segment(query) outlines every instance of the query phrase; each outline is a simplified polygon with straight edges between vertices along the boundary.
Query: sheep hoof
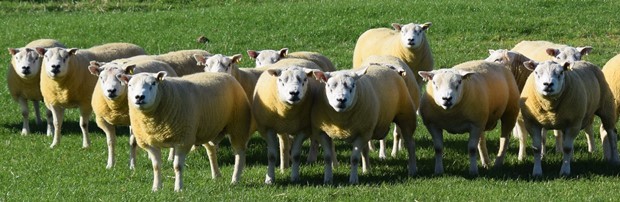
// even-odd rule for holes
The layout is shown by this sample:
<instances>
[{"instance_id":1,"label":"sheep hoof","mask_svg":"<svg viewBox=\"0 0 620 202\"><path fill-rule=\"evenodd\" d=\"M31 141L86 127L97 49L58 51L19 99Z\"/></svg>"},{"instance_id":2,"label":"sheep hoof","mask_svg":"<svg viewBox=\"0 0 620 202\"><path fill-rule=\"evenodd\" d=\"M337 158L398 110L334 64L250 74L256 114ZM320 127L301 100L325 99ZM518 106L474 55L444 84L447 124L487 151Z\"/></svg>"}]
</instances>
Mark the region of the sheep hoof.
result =
<instances>
[{"instance_id":1,"label":"sheep hoof","mask_svg":"<svg viewBox=\"0 0 620 202\"><path fill-rule=\"evenodd\" d=\"M274 183L275 179L272 178L268 176L266 176L265 183L266 184L270 185Z\"/></svg>"},{"instance_id":2,"label":"sheep hoof","mask_svg":"<svg viewBox=\"0 0 620 202\"><path fill-rule=\"evenodd\" d=\"M386 160L386 155L384 154L379 154L379 159L382 160Z\"/></svg>"},{"instance_id":3,"label":"sheep hoof","mask_svg":"<svg viewBox=\"0 0 620 202\"><path fill-rule=\"evenodd\" d=\"M22 129L21 134L23 136L29 135L30 132L26 129Z\"/></svg>"}]
</instances>

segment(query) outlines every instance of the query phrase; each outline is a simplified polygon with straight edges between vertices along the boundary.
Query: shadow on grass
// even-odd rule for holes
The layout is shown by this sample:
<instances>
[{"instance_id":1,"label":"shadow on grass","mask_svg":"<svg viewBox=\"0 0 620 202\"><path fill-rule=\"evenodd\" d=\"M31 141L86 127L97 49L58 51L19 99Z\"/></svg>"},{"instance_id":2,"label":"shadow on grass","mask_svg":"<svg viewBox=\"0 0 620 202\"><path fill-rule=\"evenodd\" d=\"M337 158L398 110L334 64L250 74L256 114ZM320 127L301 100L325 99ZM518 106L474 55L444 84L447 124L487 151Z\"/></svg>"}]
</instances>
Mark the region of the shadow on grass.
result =
<instances>
[{"instance_id":1,"label":"shadow on grass","mask_svg":"<svg viewBox=\"0 0 620 202\"><path fill-rule=\"evenodd\" d=\"M61 131L62 135L77 135L81 136L82 132L78 121L72 120L64 120ZM44 119L41 124L37 125L35 121L31 121L30 124L31 134L39 134L46 135L47 131L47 124ZM17 123L3 123L1 126L10 130L15 130L21 132L22 127L22 123L21 122ZM89 121L88 129L90 134L94 132L103 134L103 131L100 129L98 127L94 121ZM116 130L117 136L129 136L129 127L117 127Z\"/></svg>"}]
</instances>

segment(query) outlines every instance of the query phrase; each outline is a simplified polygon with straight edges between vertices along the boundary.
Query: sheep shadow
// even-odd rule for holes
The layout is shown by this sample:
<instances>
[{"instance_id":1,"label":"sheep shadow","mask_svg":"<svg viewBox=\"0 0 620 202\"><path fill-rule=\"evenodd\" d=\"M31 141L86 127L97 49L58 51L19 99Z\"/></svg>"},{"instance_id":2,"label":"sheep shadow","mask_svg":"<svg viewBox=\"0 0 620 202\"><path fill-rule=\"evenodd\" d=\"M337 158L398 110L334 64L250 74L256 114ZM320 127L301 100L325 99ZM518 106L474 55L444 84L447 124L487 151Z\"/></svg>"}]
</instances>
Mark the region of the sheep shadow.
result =
<instances>
[{"instance_id":1,"label":"sheep shadow","mask_svg":"<svg viewBox=\"0 0 620 202\"><path fill-rule=\"evenodd\" d=\"M67 135L70 136L78 135L81 136L82 132L80 126L79 121L71 120L67 120L65 119L63 123L61 131L63 136ZM36 121L32 120L29 123L31 131L31 134L36 134L47 135L47 124L44 118L41 124L36 124ZM2 127L10 131L15 131L15 134L21 134L22 124L21 122L18 123L14 122L12 123L3 123ZM99 129L95 122L89 121L88 129L90 133L103 133L102 129ZM129 137L129 131L128 127L117 127L117 135L121 135L125 134Z\"/></svg>"}]
</instances>

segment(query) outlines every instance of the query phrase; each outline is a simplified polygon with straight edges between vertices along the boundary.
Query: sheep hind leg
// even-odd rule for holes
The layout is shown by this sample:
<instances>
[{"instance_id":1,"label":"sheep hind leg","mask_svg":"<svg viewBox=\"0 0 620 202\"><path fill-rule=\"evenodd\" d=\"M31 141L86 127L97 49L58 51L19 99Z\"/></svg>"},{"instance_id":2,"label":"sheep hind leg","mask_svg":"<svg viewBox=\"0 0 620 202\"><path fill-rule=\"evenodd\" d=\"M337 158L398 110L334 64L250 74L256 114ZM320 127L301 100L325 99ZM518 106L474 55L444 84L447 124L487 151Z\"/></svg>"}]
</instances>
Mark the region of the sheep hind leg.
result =
<instances>
[{"instance_id":1,"label":"sheep hind leg","mask_svg":"<svg viewBox=\"0 0 620 202\"><path fill-rule=\"evenodd\" d=\"M319 142L316 138L312 137L311 139L310 137L310 146L308 154L307 161L306 162L310 164L316 162L318 156Z\"/></svg>"},{"instance_id":2,"label":"sheep hind leg","mask_svg":"<svg viewBox=\"0 0 620 202\"><path fill-rule=\"evenodd\" d=\"M55 130L54 128L53 119L53 114L51 110L47 109L46 110L46 114L47 130L46 135L48 136L52 136Z\"/></svg>"},{"instance_id":3,"label":"sheep hind leg","mask_svg":"<svg viewBox=\"0 0 620 202\"><path fill-rule=\"evenodd\" d=\"M588 152L590 153L594 153L596 150L596 146L594 138L594 134L593 125L591 122L584 130L586 135L586 139L588 146Z\"/></svg>"},{"instance_id":4,"label":"sheep hind leg","mask_svg":"<svg viewBox=\"0 0 620 202\"><path fill-rule=\"evenodd\" d=\"M241 178L242 173L246 163L246 154L247 146L251 133L247 132L249 127L242 127L237 131L229 133L229 140L234 151L235 157L235 163L233 172L233 176L231 182L232 184L236 184Z\"/></svg>"},{"instance_id":5,"label":"sheep hind leg","mask_svg":"<svg viewBox=\"0 0 620 202\"><path fill-rule=\"evenodd\" d=\"M59 144L61 137L61 130L63 122L65 109L63 107L57 106L49 106L50 110L52 111L53 119L54 132L52 144L51 143L50 148L54 148L55 147Z\"/></svg>"},{"instance_id":6,"label":"sheep hind leg","mask_svg":"<svg viewBox=\"0 0 620 202\"><path fill-rule=\"evenodd\" d=\"M28 135L30 134L29 117L29 111L28 104L26 99L19 97L18 100L20 106L22 117L23 125L21 133L21 135Z\"/></svg>"},{"instance_id":7,"label":"sheep hind leg","mask_svg":"<svg viewBox=\"0 0 620 202\"><path fill-rule=\"evenodd\" d=\"M36 123L39 127L42 123L42 121L40 111L40 101L34 100L32 101L33 105L33 109L35 113L36 121Z\"/></svg>"},{"instance_id":8,"label":"sheep hind leg","mask_svg":"<svg viewBox=\"0 0 620 202\"><path fill-rule=\"evenodd\" d=\"M478 143L478 152L481 160L481 164L483 168L489 168L490 160L488 153L485 136L484 132L482 132L479 138Z\"/></svg>"},{"instance_id":9,"label":"sheep hind leg","mask_svg":"<svg viewBox=\"0 0 620 202\"><path fill-rule=\"evenodd\" d=\"M280 158L280 172L284 174L285 169L289 168L290 164L291 141L290 135L286 134L277 134L279 143L279 147L280 151L279 150Z\"/></svg>"},{"instance_id":10,"label":"sheep hind leg","mask_svg":"<svg viewBox=\"0 0 620 202\"><path fill-rule=\"evenodd\" d=\"M131 170L135 170L136 154L137 148L137 144L136 139L133 133L131 126L129 128L130 135L129 140L130 151L129 158L129 169Z\"/></svg>"},{"instance_id":11,"label":"sheep hind leg","mask_svg":"<svg viewBox=\"0 0 620 202\"><path fill-rule=\"evenodd\" d=\"M385 140L386 138L379 140L379 151L378 153L379 159L384 160L386 159L386 140Z\"/></svg>"},{"instance_id":12,"label":"sheep hind leg","mask_svg":"<svg viewBox=\"0 0 620 202\"><path fill-rule=\"evenodd\" d=\"M417 174L417 166L415 148L415 144L413 136L413 132L415 128L413 130L409 131L401 130L401 136L400 136L404 143L405 143L408 154L408 174L409 176L413 176Z\"/></svg>"},{"instance_id":13,"label":"sheep hind leg","mask_svg":"<svg viewBox=\"0 0 620 202\"><path fill-rule=\"evenodd\" d=\"M563 152L563 140L564 140L563 136L563 132L560 130L553 130L554 136L556 140L555 145L556 152L561 153L559 152Z\"/></svg>"},{"instance_id":14,"label":"sheep hind leg","mask_svg":"<svg viewBox=\"0 0 620 202\"><path fill-rule=\"evenodd\" d=\"M600 127L600 136L602 143L602 147L604 156L604 160L605 160L615 165L620 164L620 161L618 156L617 143L617 134L616 129L615 129L613 124L609 124L614 122L608 122L610 123L602 123ZM603 122L603 119L601 118L602 122Z\"/></svg>"},{"instance_id":15,"label":"sheep hind leg","mask_svg":"<svg viewBox=\"0 0 620 202\"><path fill-rule=\"evenodd\" d=\"M217 154L217 144L216 144L212 142L210 142L203 144L203 146L207 153L207 155L209 159L210 166L212 177L212 179L216 179L222 176L219 168Z\"/></svg>"},{"instance_id":16,"label":"sheep hind leg","mask_svg":"<svg viewBox=\"0 0 620 202\"><path fill-rule=\"evenodd\" d=\"M513 130L513 134L518 138L519 142L519 148L518 157L518 161L523 161L525 157L526 153L526 147L527 149L526 140L527 138L526 129L522 120L518 120Z\"/></svg>"},{"instance_id":17,"label":"sheep hind leg","mask_svg":"<svg viewBox=\"0 0 620 202\"><path fill-rule=\"evenodd\" d=\"M83 137L82 148L89 148L90 146L89 132L88 128L90 116L92 112L92 109L89 109L85 107L81 107L80 110L80 126L82 133Z\"/></svg>"},{"instance_id":18,"label":"sheep hind leg","mask_svg":"<svg viewBox=\"0 0 620 202\"><path fill-rule=\"evenodd\" d=\"M402 131L399 126L394 126L393 137L393 146L391 154L392 157L396 157L397 153L403 146L403 136Z\"/></svg>"}]
</instances>

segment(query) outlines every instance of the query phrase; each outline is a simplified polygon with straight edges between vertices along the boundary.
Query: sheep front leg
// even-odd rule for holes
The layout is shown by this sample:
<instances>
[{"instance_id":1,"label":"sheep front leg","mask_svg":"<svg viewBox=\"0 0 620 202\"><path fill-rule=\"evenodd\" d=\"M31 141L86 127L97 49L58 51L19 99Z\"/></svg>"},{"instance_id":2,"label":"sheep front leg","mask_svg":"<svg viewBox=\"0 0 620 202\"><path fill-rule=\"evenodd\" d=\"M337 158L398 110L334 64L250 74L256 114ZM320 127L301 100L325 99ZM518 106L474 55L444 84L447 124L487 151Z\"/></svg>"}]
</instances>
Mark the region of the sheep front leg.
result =
<instances>
[{"instance_id":1,"label":"sheep front leg","mask_svg":"<svg viewBox=\"0 0 620 202\"><path fill-rule=\"evenodd\" d=\"M206 150L209 160L211 170L212 178L212 179L216 179L222 176L219 168L217 154L217 144L214 143L210 141L210 142L203 144L203 146Z\"/></svg>"},{"instance_id":2,"label":"sheep front leg","mask_svg":"<svg viewBox=\"0 0 620 202\"><path fill-rule=\"evenodd\" d=\"M96 123L104 132L106 136L108 151L108 159L106 167L106 169L110 169L114 166L115 162L114 155L115 151L116 137L116 127L110 124L102 118L98 116L97 118L96 116Z\"/></svg>"},{"instance_id":3,"label":"sheep front leg","mask_svg":"<svg viewBox=\"0 0 620 202\"><path fill-rule=\"evenodd\" d=\"M268 160L268 167L266 176L265 181L266 184L272 184L275 180L275 168L277 151L277 147L278 141L276 138L276 133L272 130L268 130L266 133L267 148Z\"/></svg>"},{"instance_id":4,"label":"sheep front leg","mask_svg":"<svg viewBox=\"0 0 620 202\"><path fill-rule=\"evenodd\" d=\"M48 136L52 136L54 131L55 131L53 123L53 114L51 110L47 108L46 113L47 130L46 135Z\"/></svg>"},{"instance_id":5,"label":"sheep front leg","mask_svg":"<svg viewBox=\"0 0 620 202\"><path fill-rule=\"evenodd\" d=\"M479 142L480 138L483 137L483 133L480 128L473 126L470 132L468 144L468 151L470 162L469 174L473 176L479 175L478 174L477 156L476 154L478 150L477 149ZM488 158L488 153L487 156Z\"/></svg>"},{"instance_id":6,"label":"sheep front leg","mask_svg":"<svg viewBox=\"0 0 620 202\"><path fill-rule=\"evenodd\" d=\"M301 154L301 150L303 142L306 138L306 137L305 133L301 133L294 136L292 147L292 161L293 163L291 171L291 180L292 182L296 182L300 180L300 172Z\"/></svg>"},{"instance_id":7,"label":"sheep front leg","mask_svg":"<svg viewBox=\"0 0 620 202\"><path fill-rule=\"evenodd\" d=\"M513 130L513 134L518 138L519 142L519 146L518 159L519 161L523 161L525 157L526 153L526 133L527 131L524 124L523 120L517 120L516 124Z\"/></svg>"},{"instance_id":8,"label":"sheep front leg","mask_svg":"<svg viewBox=\"0 0 620 202\"><path fill-rule=\"evenodd\" d=\"M443 174L444 170L443 165L443 130L433 125L428 124L430 125L426 125L427 130L428 130L431 135L433 142L435 153L435 169L434 173L437 175Z\"/></svg>"},{"instance_id":9,"label":"sheep front leg","mask_svg":"<svg viewBox=\"0 0 620 202\"><path fill-rule=\"evenodd\" d=\"M174 190L175 192L179 192L181 191L183 186L183 182L182 177L184 164L186 157L187 154L191 149L193 145L185 145L183 146L175 147L173 167L174 167L175 177L175 186Z\"/></svg>"},{"instance_id":10,"label":"sheep front leg","mask_svg":"<svg viewBox=\"0 0 620 202\"><path fill-rule=\"evenodd\" d=\"M23 125L21 133L21 135L26 135L30 134L29 117L29 110L27 101L25 98L19 97L18 100L21 110Z\"/></svg>"},{"instance_id":11,"label":"sheep front leg","mask_svg":"<svg viewBox=\"0 0 620 202\"><path fill-rule=\"evenodd\" d=\"M319 133L321 134L314 135L318 137L319 137L319 141L320 141L324 151L324 183L327 184L331 184L333 181L333 173L332 160L334 153L334 149L332 140L326 133L322 132Z\"/></svg>"},{"instance_id":12,"label":"sheep front leg","mask_svg":"<svg viewBox=\"0 0 620 202\"><path fill-rule=\"evenodd\" d=\"M53 148L59 144L61 137L61 130L64 118L64 113L65 109L63 107L57 106L51 106L49 107L52 112L53 118L54 131L54 135L52 143L50 147L51 148Z\"/></svg>"},{"instance_id":13,"label":"sheep front leg","mask_svg":"<svg viewBox=\"0 0 620 202\"><path fill-rule=\"evenodd\" d=\"M161 149L152 146L148 146L144 149L147 151L152 162L153 174L153 183L152 190L153 192L157 191L162 188L161 173L161 167L162 163L161 156Z\"/></svg>"},{"instance_id":14,"label":"sheep front leg","mask_svg":"<svg viewBox=\"0 0 620 202\"><path fill-rule=\"evenodd\" d=\"M534 158L534 163L532 175L535 177L541 177L543 173L542 167L541 165L542 153L544 145L542 145L542 129L540 126L536 126L532 124L528 125L526 125L526 128L532 139L532 146Z\"/></svg>"},{"instance_id":15,"label":"sheep front leg","mask_svg":"<svg viewBox=\"0 0 620 202\"><path fill-rule=\"evenodd\" d=\"M363 138L358 136L358 137L354 139L353 144L350 160L350 174L349 183L351 184L355 184L359 183L358 174L358 169L361 157L362 149L367 146L363 144L368 144L369 141L364 141Z\"/></svg>"},{"instance_id":16,"label":"sheep front leg","mask_svg":"<svg viewBox=\"0 0 620 202\"><path fill-rule=\"evenodd\" d=\"M88 130L89 119L92 112L92 109L88 109L87 107L83 107L81 108L80 109L80 126L83 136L83 144L82 148L86 148L90 147L89 131Z\"/></svg>"},{"instance_id":17,"label":"sheep front leg","mask_svg":"<svg viewBox=\"0 0 620 202\"><path fill-rule=\"evenodd\" d=\"M617 135L616 130L613 125L609 124L610 125L605 125L601 124L600 129L600 138L601 138L604 157L604 161L605 160L613 164L616 164L620 163L618 159L617 140Z\"/></svg>"},{"instance_id":18,"label":"sheep front leg","mask_svg":"<svg viewBox=\"0 0 620 202\"><path fill-rule=\"evenodd\" d=\"M571 128L569 128L564 131L563 138L563 157L562 166L560 171L560 175L562 176L566 176L570 175L571 170L570 165L574 151L574 147L573 146L574 140L579 133L580 129L575 127Z\"/></svg>"}]
</instances>

